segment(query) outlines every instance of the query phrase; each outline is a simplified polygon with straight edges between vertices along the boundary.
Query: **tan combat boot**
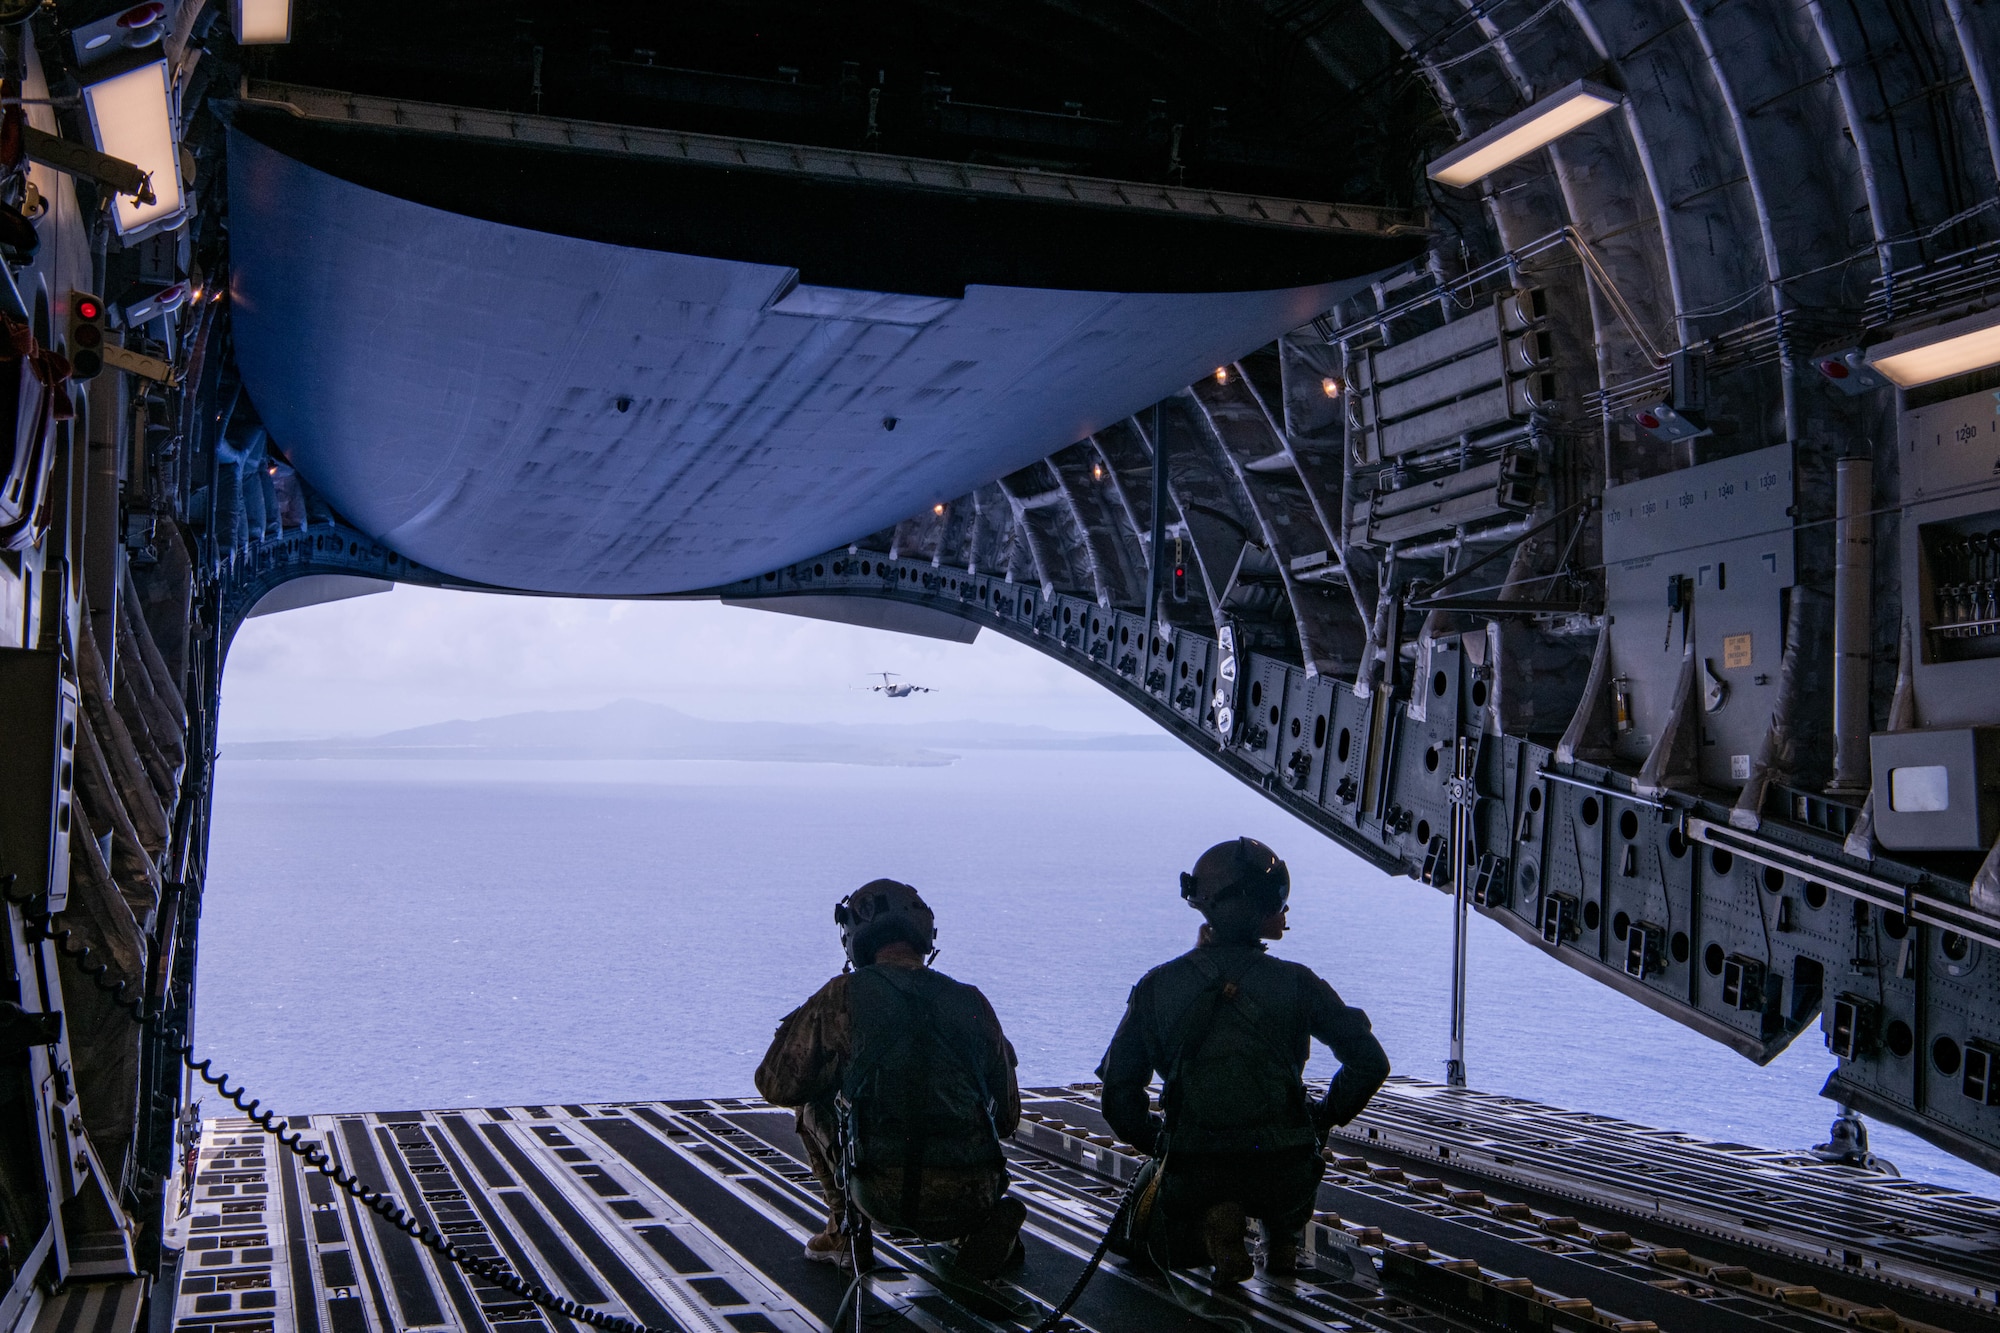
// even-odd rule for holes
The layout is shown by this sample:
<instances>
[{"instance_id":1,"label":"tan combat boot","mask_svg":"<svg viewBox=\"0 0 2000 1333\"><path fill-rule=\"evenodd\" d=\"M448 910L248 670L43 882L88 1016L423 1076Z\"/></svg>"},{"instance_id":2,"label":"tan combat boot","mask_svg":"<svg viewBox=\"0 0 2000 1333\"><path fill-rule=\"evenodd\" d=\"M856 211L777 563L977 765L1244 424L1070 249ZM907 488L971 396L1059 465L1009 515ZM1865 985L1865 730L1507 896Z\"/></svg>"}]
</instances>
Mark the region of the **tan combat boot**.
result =
<instances>
[{"instance_id":1,"label":"tan combat boot","mask_svg":"<svg viewBox=\"0 0 2000 1333\"><path fill-rule=\"evenodd\" d=\"M1203 1221L1203 1238L1208 1257L1213 1266L1213 1281L1218 1286L1239 1284L1253 1276L1254 1267L1245 1242L1246 1216L1241 1206L1234 1203L1218 1203L1209 1209Z\"/></svg>"},{"instance_id":2,"label":"tan combat boot","mask_svg":"<svg viewBox=\"0 0 2000 1333\"><path fill-rule=\"evenodd\" d=\"M804 1256L808 1261L835 1265L843 1269L850 1269L852 1265L852 1255L849 1243L849 1237L842 1232L840 1218L831 1218L821 1232L809 1238L804 1248Z\"/></svg>"}]
</instances>

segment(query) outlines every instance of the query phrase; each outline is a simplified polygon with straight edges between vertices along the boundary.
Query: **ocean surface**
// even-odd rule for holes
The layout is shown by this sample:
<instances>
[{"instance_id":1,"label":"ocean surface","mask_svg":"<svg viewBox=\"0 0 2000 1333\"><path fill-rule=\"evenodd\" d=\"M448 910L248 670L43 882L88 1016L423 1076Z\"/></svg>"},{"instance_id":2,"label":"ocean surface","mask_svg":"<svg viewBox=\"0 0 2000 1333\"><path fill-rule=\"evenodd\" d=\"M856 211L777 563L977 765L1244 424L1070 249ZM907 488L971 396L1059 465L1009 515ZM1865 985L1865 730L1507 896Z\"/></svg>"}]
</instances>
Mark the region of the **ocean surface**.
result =
<instances>
[{"instance_id":1,"label":"ocean surface","mask_svg":"<svg viewBox=\"0 0 2000 1333\"><path fill-rule=\"evenodd\" d=\"M1434 889L1380 874L1191 753L985 752L927 768L711 761L222 761L198 967L196 1046L281 1113L753 1094L752 1074L777 1021L841 966L832 903L865 880L884 875L916 883L939 914L939 968L984 990L1018 1049L1025 1085L1089 1079L1139 974L1191 946L1199 919L1178 900L1177 875L1210 843L1243 833L1265 840L1290 862L1293 930L1273 951L1309 964L1370 1016L1398 1071L1441 1079L1446 1042L1451 900ZM1562 966L1476 916L1470 943L1468 1065L1473 1086L1730 1141L1792 1149L1823 1141L1834 1107L1815 1094L1834 1063L1814 1028L1763 1069ZM2000 1197L2000 1180L1879 1123L1872 1146L1912 1176Z\"/></svg>"}]
</instances>

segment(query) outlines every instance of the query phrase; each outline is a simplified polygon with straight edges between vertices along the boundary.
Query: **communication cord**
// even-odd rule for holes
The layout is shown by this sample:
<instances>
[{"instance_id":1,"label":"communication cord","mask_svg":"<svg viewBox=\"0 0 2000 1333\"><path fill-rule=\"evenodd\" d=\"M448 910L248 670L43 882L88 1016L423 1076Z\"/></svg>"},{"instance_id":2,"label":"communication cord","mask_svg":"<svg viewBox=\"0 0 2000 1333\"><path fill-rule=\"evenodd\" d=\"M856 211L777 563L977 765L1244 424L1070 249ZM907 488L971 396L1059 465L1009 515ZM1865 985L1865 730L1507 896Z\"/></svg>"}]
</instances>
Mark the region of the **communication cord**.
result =
<instances>
[{"instance_id":1,"label":"communication cord","mask_svg":"<svg viewBox=\"0 0 2000 1333\"><path fill-rule=\"evenodd\" d=\"M581 1304L524 1279L498 1262L465 1252L426 1223L418 1222L391 1196L369 1186L334 1162L318 1143L310 1143L240 1086L232 1090L226 1073L214 1073L212 1059L195 1060L192 1045L182 1044L174 1051L186 1068L214 1088L260 1129L382 1219L463 1270L536 1305L607 1333L667 1333ZM150 1011L145 997L129 998L126 980L107 980L110 965L93 959L93 946L75 941L70 927L56 927L53 913L29 911L37 896L18 897L12 890L13 875L0 878L8 903L23 909L24 918L38 935L54 943L91 982L142 1028L156 1026L161 1015Z\"/></svg>"},{"instance_id":2,"label":"communication cord","mask_svg":"<svg viewBox=\"0 0 2000 1333\"><path fill-rule=\"evenodd\" d=\"M1122 1215L1121 1205L1085 1266L1068 1293L1030 1333L1052 1333L1064 1320L1100 1266ZM1137 1192L1138 1187L1136 1183L1128 1193L1128 1201L1134 1201L1131 1196Z\"/></svg>"}]
</instances>

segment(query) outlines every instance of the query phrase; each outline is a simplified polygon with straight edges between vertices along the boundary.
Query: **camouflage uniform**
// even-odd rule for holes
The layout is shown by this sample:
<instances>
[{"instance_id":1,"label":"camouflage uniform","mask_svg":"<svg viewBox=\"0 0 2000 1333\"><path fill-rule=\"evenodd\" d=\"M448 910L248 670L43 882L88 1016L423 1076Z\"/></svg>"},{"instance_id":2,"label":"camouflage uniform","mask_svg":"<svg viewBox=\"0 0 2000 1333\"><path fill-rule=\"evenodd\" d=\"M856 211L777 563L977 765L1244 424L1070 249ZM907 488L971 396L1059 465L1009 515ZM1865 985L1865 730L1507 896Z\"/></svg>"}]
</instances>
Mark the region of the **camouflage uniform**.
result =
<instances>
[{"instance_id":1,"label":"camouflage uniform","mask_svg":"<svg viewBox=\"0 0 2000 1333\"><path fill-rule=\"evenodd\" d=\"M756 1087L768 1103L796 1108L796 1126L814 1173L828 1202L830 1231L843 1221L844 1199L837 1181L838 1119L834 1100L842 1085L853 1049L847 974L836 976L782 1021L756 1073ZM963 1234L991 1211L1008 1189L1004 1168L928 1166L922 1170L915 1217L904 1210L903 1170L893 1164L858 1174L853 1187L863 1212L880 1224L908 1229L933 1239L951 1239ZM994 1054L990 1086L1001 1090L995 1129L1004 1139L1018 1127L1020 1107L1015 1054L990 1006L981 998ZM916 963L898 964L885 961L884 966L921 967Z\"/></svg>"}]
</instances>

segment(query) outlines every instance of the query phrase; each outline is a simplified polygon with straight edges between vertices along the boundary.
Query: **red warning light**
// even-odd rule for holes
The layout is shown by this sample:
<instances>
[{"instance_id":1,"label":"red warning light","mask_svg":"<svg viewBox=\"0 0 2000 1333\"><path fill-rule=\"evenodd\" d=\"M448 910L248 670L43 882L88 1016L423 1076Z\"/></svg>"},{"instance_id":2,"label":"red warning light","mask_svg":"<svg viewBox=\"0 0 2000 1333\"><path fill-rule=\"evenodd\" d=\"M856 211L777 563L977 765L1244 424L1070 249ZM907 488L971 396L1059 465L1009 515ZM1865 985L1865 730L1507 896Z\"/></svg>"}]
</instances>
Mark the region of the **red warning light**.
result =
<instances>
[{"instance_id":1,"label":"red warning light","mask_svg":"<svg viewBox=\"0 0 2000 1333\"><path fill-rule=\"evenodd\" d=\"M103 370L104 324L106 309L101 298L91 293L72 290L69 294L68 338L66 352L70 362L72 378L88 381Z\"/></svg>"},{"instance_id":2,"label":"red warning light","mask_svg":"<svg viewBox=\"0 0 2000 1333\"><path fill-rule=\"evenodd\" d=\"M1822 374L1833 380L1842 380L1848 378L1850 374L1850 369L1843 361L1830 358L1821 361L1818 366Z\"/></svg>"}]
</instances>

